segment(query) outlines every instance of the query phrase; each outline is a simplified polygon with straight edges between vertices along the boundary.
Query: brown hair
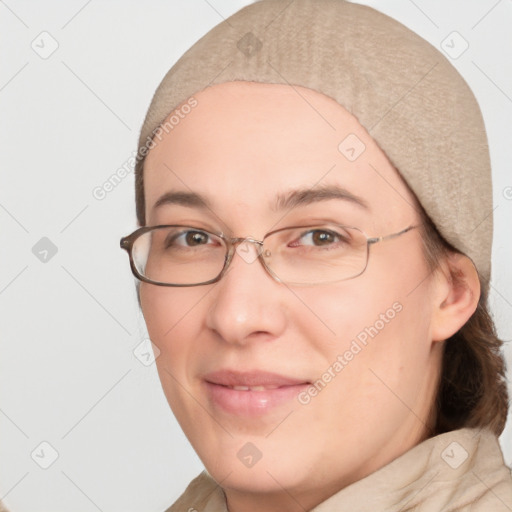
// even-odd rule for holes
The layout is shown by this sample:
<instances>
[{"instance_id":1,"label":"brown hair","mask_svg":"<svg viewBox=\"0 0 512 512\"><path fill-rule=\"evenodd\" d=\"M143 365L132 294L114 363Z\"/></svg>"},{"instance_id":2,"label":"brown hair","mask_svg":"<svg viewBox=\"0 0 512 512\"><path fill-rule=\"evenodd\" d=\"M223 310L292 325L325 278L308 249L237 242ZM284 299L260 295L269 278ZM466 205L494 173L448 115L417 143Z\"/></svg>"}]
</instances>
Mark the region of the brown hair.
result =
<instances>
[{"instance_id":1,"label":"brown hair","mask_svg":"<svg viewBox=\"0 0 512 512\"><path fill-rule=\"evenodd\" d=\"M508 409L508 396L505 365L501 351L502 341L498 338L493 320L489 311L487 289L480 276L482 292L476 310L466 323L451 337L445 341L440 381L433 413L435 420L432 434L436 435L465 427L476 428L488 428L499 436L503 430L506 422ZM420 205L423 227L423 241L425 257L430 270L434 271L438 267L440 259L450 252L461 253L443 238L432 221ZM453 275L453 279L458 279L458 275Z\"/></svg>"}]
</instances>

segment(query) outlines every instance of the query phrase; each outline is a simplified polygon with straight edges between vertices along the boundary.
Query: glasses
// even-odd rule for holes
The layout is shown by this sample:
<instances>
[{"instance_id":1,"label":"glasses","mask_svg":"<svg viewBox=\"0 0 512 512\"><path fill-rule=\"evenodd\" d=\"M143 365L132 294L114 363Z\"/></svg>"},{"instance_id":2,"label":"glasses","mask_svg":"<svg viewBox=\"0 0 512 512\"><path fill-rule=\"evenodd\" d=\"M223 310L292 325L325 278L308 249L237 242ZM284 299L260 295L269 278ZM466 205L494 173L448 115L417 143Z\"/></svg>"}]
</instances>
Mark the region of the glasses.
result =
<instances>
[{"instance_id":1,"label":"glasses","mask_svg":"<svg viewBox=\"0 0 512 512\"><path fill-rule=\"evenodd\" d=\"M358 228L328 223L315 225L287 227L268 232L261 241L250 238L229 238L222 234L186 225L162 225L140 228L120 240L120 247L128 252L132 271L135 277L141 281L161 286L195 286L211 284L220 280L226 272L236 251L248 264L259 260L269 275L278 282L294 285L318 285L352 279L362 274L367 267L370 246L379 242L396 238L419 226L412 225L396 233L378 237L369 237Z\"/></svg>"}]
</instances>

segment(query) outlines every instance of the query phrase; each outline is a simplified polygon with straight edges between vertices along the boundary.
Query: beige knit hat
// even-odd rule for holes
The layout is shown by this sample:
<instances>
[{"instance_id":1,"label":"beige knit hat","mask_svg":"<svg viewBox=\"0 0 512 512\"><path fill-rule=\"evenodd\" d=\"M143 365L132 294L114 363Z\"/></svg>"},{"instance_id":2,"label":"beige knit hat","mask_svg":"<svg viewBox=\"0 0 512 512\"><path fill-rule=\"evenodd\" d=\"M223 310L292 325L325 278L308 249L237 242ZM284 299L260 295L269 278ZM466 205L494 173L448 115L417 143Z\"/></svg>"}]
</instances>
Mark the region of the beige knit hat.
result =
<instances>
[{"instance_id":1,"label":"beige knit hat","mask_svg":"<svg viewBox=\"0 0 512 512\"><path fill-rule=\"evenodd\" d=\"M490 163L486 134L481 113L473 94L464 80L443 54L416 34L395 20L369 7L340 0L261 0L242 9L215 27L191 47L168 72L155 92L140 134L138 161L136 167L138 218L140 224L145 225L144 200L140 193L143 183L143 159L154 132L173 110L195 93L211 85L237 80L305 86L331 97L353 114L375 140L404 178L446 240L473 260L486 288L490 277L493 205Z\"/></svg>"}]
</instances>

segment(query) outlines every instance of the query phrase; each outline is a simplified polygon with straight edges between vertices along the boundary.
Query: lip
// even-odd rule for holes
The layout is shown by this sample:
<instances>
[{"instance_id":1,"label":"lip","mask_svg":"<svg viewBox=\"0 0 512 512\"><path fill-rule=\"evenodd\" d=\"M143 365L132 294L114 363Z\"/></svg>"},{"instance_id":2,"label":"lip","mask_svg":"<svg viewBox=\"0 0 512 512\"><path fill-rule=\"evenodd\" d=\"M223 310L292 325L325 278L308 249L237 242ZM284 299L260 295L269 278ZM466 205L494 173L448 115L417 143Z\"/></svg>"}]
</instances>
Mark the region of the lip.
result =
<instances>
[{"instance_id":1,"label":"lip","mask_svg":"<svg viewBox=\"0 0 512 512\"><path fill-rule=\"evenodd\" d=\"M259 416L265 414L278 407L290 402L302 391L310 385L309 381L281 375L264 371L251 371L243 372L227 369L208 373L203 377L207 396L212 404L226 412L240 416Z\"/></svg>"}]
</instances>

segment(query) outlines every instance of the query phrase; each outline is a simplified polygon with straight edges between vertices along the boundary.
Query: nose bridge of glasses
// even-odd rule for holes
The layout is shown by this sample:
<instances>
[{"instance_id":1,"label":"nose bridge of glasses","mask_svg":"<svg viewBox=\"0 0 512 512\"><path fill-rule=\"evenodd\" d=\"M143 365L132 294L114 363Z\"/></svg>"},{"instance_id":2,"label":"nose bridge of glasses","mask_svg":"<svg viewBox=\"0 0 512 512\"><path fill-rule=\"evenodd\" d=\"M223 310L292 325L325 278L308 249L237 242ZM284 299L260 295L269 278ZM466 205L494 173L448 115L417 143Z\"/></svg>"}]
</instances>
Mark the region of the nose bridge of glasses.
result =
<instances>
[{"instance_id":1,"label":"nose bridge of glasses","mask_svg":"<svg viewBox=\"0 0 512 512\"><path fill-rule=\"evenodd\" d=\"M232 245L237 245L244 242L261 244L264 242L251 237L235 237L237 238L233 238L229 239Z\"/></svg>"},{"instance_id":2,"label":"nose bridge of glasses","mask_svg":"<svg viewBox=\"0 0 512 512\"><path fill-rule=\"evenodd\" d=\"M235 251L243 261L248 264L252 264L258 259L266 272L270 274L271 277L275 279L276 277L268 267L267 263L262 256L268 257L270 255L263 255L263 249L264 241L249 237L244 237L242 238L232 238L228 240L230 248L225 263L225 271L230 264L231 264Z\"/></svg>"},{"instance_id":3,"label":"nose bridge of glasses","mask_svg":"<svg viewBox=\"0 0 512 512\"><path fill-rule=\"evenodd\" d=\"M231 254L235 251L241 255L243 255L239 253L245 253L251 250L250 248L253 247L256 249L256 253L259 254L263 245L263 241L250 237L237 237L235 238L227 239Z\"/></svg>"},{"instance_id":4,"label":"nose bridge of glasses","mask_svg":"<svg viewBox=\"0 0 512 512\"><path fill-rule=\"evenodd\" d=\"M258 256L261 252L263 245L263 241L250 237L238 237L236 238L232 238L229 240L231 248L229 252L231 257L236 251L247 263L252 263Z\"/></svg>"}]
</instances>

